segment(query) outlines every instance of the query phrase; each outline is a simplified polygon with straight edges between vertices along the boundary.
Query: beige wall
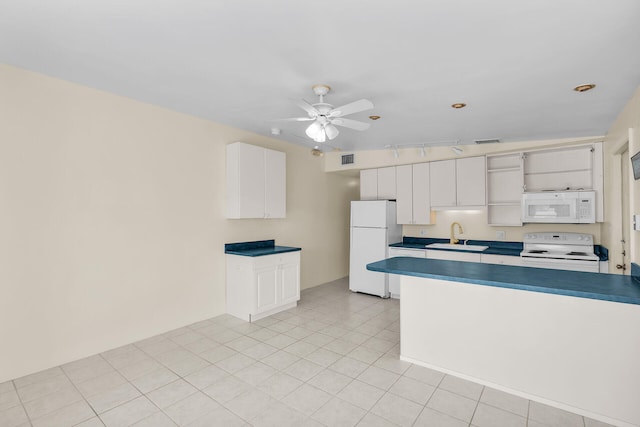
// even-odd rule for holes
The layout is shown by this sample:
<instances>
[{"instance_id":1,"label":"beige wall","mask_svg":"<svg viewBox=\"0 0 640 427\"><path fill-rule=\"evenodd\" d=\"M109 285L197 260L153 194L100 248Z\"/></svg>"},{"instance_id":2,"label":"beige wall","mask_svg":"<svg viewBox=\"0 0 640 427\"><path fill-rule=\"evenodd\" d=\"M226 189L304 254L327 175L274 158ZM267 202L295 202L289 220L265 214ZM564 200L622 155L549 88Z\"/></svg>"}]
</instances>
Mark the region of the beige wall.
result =
<instances>
[{"instance_id":1,"label":"beige wall","mask_svg":"<svg viewBox=\"0 0 640 427\"><path fill-rule=\"evenodd\" d=\"M628 147L628 151L631 156L640 151L640 88L638 88L633 96L619 115L607 134L605 141L605 190L608 200L605 204L605 224L603 224L603 244L611 248L610 253L611 260L609 268L618 263L622 263L622 257L620 251L620 241L623 237L621 230L622 207L621 198L626 196L629 201L628 219L632 222L632 213L640 213L640 182L633 179L631 168L629 168L630 176L622 177L620 173L620 153ZM631 262L640 263L640 239L637 232L630 227L630 235L625 238L629 240L630 255L625 260L627 266ZM621 194L622 179L626 179L628 183L628 194Z\"/></svg>"},{"instance_id":2,"label":"beige wall","mask_svg":"<svg viewBox=\"0 0 640 427\"><path fill-rule=\"evenodd\" d=\"M586 138L569 138L553 140L474 145L464 145L460 146L464 151L461 156L455 156L450 147L436 147L426 148L424 157L420 157L420 151L418 147L403 148L399 149L399 158L394 158L392 150L359 151L355 153L355 164L345 167L340 164L340 156L346 153L334 152L327 154L326 170L340 174L356 176L359 169L363 169L455 158L478 156L488 154L504 153L535 149L579 144L591 142L602 141L603 136ZM521 227L508 227L488 226L487 221L487 211L484 209L472 211L463 210L453 211L437 211L436 216L436 224L403 226L403 232L404 236L421 237L450 238L450 224L455 221L460 222L463 226L465 232L462 238L480 240L497 240L496 231L505 231L505 241L522 241L524 233L540 231L562 231L594 234L595 243L601 243L601 224L556 224L552 225L538 224L528 224Z\"/></svg>"},{"instance_id":3,"label":"beige wall","mask_svg":"<svg viewBox=\"0 0 640 427\"><path fill-rule=\"evenodd\" d=\"M223 246L225 242L275 238L278 244L302 246L302 286L307 288L348 275L348 201L357 197L357 180L347 176L324 173L323 160L311 156L308 149L15 68L0 65L0 275L0 382L77 359L225 312L225 274ZM287 218L282 220L225 220L225 144L238 140L287 152Z\"/></svg>"}]
</instances>

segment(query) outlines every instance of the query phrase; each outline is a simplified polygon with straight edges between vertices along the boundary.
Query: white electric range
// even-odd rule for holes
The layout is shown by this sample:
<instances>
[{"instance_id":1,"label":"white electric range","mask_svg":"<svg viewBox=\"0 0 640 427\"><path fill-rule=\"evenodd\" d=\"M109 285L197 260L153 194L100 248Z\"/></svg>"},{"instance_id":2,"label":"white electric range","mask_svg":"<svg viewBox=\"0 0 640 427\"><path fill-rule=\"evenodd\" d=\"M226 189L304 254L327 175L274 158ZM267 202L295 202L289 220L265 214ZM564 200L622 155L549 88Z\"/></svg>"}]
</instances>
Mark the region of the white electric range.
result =
<instances>
[{"instance_id":1,"label":"white electric range","mask_svg":"<svg viewBox=\"0 0 640 427\"><path fill-rule=\"evenodd\" d=\"M599 258L594 252L593 236L588 234L560 232L525 233L523 240L523 250L520 255L523 266L591 272L599 272Z\"/></svg>"}]
</instances>

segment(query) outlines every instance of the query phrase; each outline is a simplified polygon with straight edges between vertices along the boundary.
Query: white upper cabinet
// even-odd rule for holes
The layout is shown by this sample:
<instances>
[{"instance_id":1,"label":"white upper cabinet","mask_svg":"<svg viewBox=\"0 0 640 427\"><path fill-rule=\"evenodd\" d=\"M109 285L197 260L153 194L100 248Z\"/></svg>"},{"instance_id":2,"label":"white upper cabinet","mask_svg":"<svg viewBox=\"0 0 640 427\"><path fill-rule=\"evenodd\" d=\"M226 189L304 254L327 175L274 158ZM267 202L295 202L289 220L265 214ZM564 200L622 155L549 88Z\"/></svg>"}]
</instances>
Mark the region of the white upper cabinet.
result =
<instances>
[{"instance_id":1,"label":"white upper cabinet","mask_svg":"<svg viewBox=\"0 0 640 427\"><path fill-rule=\"evenodd\" d=\"M521 201L523 192L594 190L596 194L596 222L603 222L603 164L602 143L588 144L505 154L487 155L487 167L488 221L489 225L510 226L521 226Z\"/></svg>"},{"instance_id":2,"label":"white upper cabinet","mask_svg":"<svg viewBox=\"0 0 640 427\"><path fill-rule=\"evenodd\" d=\"M227 145L227 168L226 173L227 195L227 218L284 218L286 214L286 154L284 153L240 142Z\"/></svg>"},{"instance_id":3,"label":"white upper cabinet","mask_svg":"<svg viewBox=\"0 0 640 427\"><path fill-rule=\"evenodd\" d=\"M467 207L486 206L486 170L485 157L475 157L431 162L430 169L431 208Z\"/></svg>"},{"instance_id":4,"label":"white upper cabinet","mask_svg":"<svg viewBox=\"0 0 640 427\"><path fill-rule=\"evenodd\" d=\"M482 206L486 205L486 160L484 156L475 157L456 159L456 184L457 206Z\"/></svg>"},{"instance_id":5,"label":"white upper cabinet","mask_svg":"<svg viewBox=\"0 0 640 427\"><path fill-rule=\"evenodd\" d=\"M396 166L392 167L388 167L375 169L361 170L360 173L360 200L396 200Z\"/></svg>"},{"instance_id":6,"label":"white upper cabinet","mask_svg":"<svg viewBox=\"0 0 640 427\"><path fill-rule=\"evenodd\" d=\"M378 192L377 196L378 200L396 200L396 167L387 167L383 168L377 168L377 183Z\"/></svg>"},{"instance_id":7,"label":"white upper cabinet","mask_svg":"<svg viewBox=\"0 0 640 427\"><path fill-rule=\"evenodd\" d=\"M603 196L603 159L602 142L591 144L525 152L523 156L524 192L593 190L596 194L596 222L604 221Z\"/></svg>"},{"instance_id":8,"label":"white upper cabinet","mask_svg":"<svg viewBox=\"0 0 640 427\"><path fill-rule=\"evenodd\" d=\"M265 149L265 193L264 197L265 203L265 218L286 218L286 154L275 150Z\"/></svg>"},{"instance_id":9,"label":"white upper cabinet","mask_svg":"<svg viewBox=\"0 0 640 427\"><path fill-rule=\"evenodd\" d=\"M523 182L522 161L522 153L513 153L504 155L487 155L487 187L488 221L489 225L504 226L521 226L521 200L524 186Z\"/></svg>"},{"instance_id":10,"label":"white upper cabinet","mask_svg":"<svg viewBox=\"0 0 640 427\"><path fill-rule=\"evenodd\" d=\"M377 189L378 182L377 173L377 169L370 169L366 170L360 170L360 200L377 200L378 188Z\"/></svg>"},{"instance_id":11,"label":"white upper cabinet","mask_svg":"<svg viewBox=\"0 0 640 427\"><path fill-rule=\"evenodd\" d=\"M430 182L431 204L431 208L448 207L456 206L457 202L456 193L456 178L455 159L450 160L430 162Z\"/></svg>"},{"instance_id":12,"label":"white upper cabinet","mask_svg":"<svg viewBox=\"0 0 640 427\"><path fill-rule=\"evenodd\" d=\"M431 224L431 208L430 185L430 164L428 163L413 164L413 224Z\"/></svg>"},{"instance_id":13,"label":"white upper cabinet","mask_svg":"<svg viewBox=\"0 0 640 427\"><path fill-rule=\"evenodd\" d=\"M397 191L396 190L397 202L397 224L431 224L431 210L430 197L429 176L430 166L429 162L416 164L400 166L396 167Z\"/></svg>"},{"instance_id":14,"label":"white upper cabinet","mask_svg":"<svg viewBox=\"0 0 640 427\"><path fill-rule=\"evenodd\" d=\"M413 166L411 165L396 166L396 180L397 188L396 192L397 200L396 198L397 221L398 224L413 224Z\"/></svg>"}]
</instances>

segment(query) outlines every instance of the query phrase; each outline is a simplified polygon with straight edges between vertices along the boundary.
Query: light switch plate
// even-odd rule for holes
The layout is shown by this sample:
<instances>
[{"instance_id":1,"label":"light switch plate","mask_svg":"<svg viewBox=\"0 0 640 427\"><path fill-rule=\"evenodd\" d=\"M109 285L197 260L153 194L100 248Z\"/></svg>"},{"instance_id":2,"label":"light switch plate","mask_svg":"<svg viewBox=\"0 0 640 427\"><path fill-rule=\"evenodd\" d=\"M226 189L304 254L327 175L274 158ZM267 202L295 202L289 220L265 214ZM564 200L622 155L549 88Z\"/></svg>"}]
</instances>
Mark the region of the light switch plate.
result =
<instances>
[{"instance_id":1,"label":"light switch plate","mask_svg":"<svg viewBox=\"0 0 640 427\"><path fill-rule=\"evenodd\" d=\"M504 240L506 239L506 235L505 231L496 231L496 239L499 240Z\"/></svg>"},{"instance_id":2,"label":"light switch plate","mask_svg":"<svg viewBox=\"0 0 640 427\"><path fill-rule=\"evenodd\" d=\"M634 214L633 217L633 230L638 231L640 231L640 214Z\"/></svg>"}]
</instances>

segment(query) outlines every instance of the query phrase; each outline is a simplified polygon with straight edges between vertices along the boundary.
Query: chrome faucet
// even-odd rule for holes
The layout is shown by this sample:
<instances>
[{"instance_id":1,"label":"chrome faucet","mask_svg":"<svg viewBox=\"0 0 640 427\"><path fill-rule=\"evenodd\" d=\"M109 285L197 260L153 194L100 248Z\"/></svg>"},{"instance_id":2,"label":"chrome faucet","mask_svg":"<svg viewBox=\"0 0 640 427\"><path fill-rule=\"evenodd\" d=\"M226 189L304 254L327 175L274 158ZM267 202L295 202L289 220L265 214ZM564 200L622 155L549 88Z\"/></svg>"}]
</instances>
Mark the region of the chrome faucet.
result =
<instances>
[{"instance_id":1,"label":"chrome faucet","mask_svg":"<svg viewBox=\"0 0 640 427\"><path fill-rule=\"evenodd\" d=\"M451 223L450 234L450 244L456 244L460 241L455 237L455 227L457 224L459 231L460 234L464 233L463 228L460 223L456 222Z\"/></svg>"}]
</instances>

